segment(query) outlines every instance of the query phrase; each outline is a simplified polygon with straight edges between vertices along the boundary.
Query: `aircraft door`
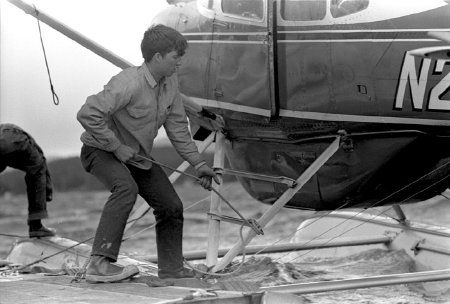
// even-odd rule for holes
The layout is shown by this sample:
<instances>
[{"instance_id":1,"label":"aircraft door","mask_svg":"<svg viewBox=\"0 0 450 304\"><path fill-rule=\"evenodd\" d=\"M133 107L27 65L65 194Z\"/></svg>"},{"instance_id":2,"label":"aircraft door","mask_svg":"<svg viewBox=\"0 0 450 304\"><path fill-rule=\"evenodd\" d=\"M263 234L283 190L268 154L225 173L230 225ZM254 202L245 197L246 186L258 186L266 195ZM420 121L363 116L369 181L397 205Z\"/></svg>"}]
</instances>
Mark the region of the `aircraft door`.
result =
<instances>
[{"instance_id":1,"label":"aircraft door","mask_svg":"<svg viewBox=\"0 0 450 304\"><path fill-rule=\"evenodd\" d=\"M330 32L331 50L331 75L332 79L331 83L333 95L330 110L335 113L342 113L354 115L376 115L378 110L375 98L373 75L376 66L389 45L390 41L379 43L372 42L376 35L371 31L369 22L362 22L369 11L370 0L330 0L330 20L333 26Z\"/></svg>"},{"instance_id":2,"label":"aircraft door","mask_svg":"<svg viewBox=\"0 0 450 304\"><path fill-rule=\"evenodd\" d=\"M219 104L221 108L269 117L271 112L272 104L270 89L270 75L268 67L269 59L267 21L267 0L221 0L214 3L215 18L213 24L212 60L216 71L216 78L214 82L213 97Z\"/></svg>"},{"instance_id":3,"label":"aircraft door","mask_svg":"<svg viewBox=\"0 0 450 304\"><path fill-rule=\"evenodd\" d=\"M277 48L276 52L278 68L279 104L281 116L298 116L300 111L318 112L327 109L332 95L330 70L331 66L331 51L330 42L325 35L320 32L327 28L324 24L329 16L329 0L277 0L276 28Z\"/></svg>"}]
</instances>

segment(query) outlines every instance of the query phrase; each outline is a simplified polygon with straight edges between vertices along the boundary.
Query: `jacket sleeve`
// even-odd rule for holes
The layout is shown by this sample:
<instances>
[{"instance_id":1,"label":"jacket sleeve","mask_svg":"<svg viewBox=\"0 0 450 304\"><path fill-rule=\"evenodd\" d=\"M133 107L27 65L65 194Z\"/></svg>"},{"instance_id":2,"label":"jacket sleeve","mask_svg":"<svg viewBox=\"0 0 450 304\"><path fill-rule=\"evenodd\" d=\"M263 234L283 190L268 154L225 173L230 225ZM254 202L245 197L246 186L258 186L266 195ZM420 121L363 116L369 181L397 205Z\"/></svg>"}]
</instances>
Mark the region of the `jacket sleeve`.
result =
<instances>
[{"instance_id":1,"label":"jacket sleeve","mask_svg":"<svg viewBox=\"0 0 450 304\"><path fill-rule=\"evenodd\" d=\"M187 118L182 101L181 96L178 92L173 103L171 111L168 115L164 125L165 130L168 137L179 154L182 158L190 163L193 167L205 161L202 155L198 151L198 149L195 143L192 139L190 131L189 131Z\"/></svg>"},{"instance_id":2,"label":"jacket sleeve","mask_svg":"<svg viewBox=\"0 0 450 304\"><path fill-rule=\"evenodd\" d=\"M77 113L77 118L83 127L95 140L99 144L107 151L115 151L121 144L121 143L114 133L109 127L111 116L118 110L124 107L129 103L131 94L126 83L117 76L114 76L107 85L105 85L104 90L95 95L92 95L88 97L85 103Z\"/></svg>"}]
</instances>

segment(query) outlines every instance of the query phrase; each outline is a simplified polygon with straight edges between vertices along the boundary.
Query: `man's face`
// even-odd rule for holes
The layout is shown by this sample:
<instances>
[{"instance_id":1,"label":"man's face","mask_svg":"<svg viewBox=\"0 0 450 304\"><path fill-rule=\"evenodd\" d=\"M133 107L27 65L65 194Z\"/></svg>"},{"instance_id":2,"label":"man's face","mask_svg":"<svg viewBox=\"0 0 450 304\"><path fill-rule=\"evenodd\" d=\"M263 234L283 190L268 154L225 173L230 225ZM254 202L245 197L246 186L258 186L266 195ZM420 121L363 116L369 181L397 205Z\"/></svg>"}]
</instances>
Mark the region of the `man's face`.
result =
<instances>
[{"instance_id":1,"label":"man's face","mask_svg":"<svg viewBox=\"0 0 450 304\"><path fill-rule=\"evenodd\" d=\"M163 56L161 62L161 71L163 75L167 77L170 76L176 72L178 67L181 65L181 56L176 52L178 51L172 51Z\"/></svg>"}]
</instances>

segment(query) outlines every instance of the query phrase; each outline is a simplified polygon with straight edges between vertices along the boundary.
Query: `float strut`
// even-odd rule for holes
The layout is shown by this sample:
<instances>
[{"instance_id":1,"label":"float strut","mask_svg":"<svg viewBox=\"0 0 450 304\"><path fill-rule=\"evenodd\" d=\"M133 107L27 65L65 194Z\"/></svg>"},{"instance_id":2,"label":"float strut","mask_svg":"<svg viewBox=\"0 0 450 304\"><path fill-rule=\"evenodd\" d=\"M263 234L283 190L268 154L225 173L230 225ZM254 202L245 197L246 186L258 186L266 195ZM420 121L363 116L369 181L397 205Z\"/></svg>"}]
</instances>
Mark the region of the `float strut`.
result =
<instances>
[{"instance_id":1,"label":"float strut","mask_svg":"<svg viewBox=\"0 0 450 304\"><path fill-rule=\"evenodd\" d=\"M261 217L258 221L259 224L263 229L275 216L289 201L310 179L335 153L339 148L340 140L341 136L336 136L336 138L318 158L304 171L296 181L296 187L287 189L277 200ZM256 235L255 230L246 230L241 239L228 252L211 271L216 272L222 270L239 254L241 253L243 249Z\"/></svg>"}]
</instances>

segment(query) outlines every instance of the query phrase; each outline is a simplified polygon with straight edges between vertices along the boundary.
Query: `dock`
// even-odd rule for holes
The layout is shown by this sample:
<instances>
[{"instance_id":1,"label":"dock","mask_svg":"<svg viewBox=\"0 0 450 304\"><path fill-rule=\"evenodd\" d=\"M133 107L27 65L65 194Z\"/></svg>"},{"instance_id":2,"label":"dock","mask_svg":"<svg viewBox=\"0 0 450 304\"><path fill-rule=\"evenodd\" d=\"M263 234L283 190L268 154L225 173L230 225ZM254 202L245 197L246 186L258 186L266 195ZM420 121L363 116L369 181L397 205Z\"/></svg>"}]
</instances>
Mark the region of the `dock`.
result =
<instances>
[{"instance_id":1,"label":"dock","mask_svg":"<svg viewBox=\"0 0 450 304\"><path fill-rule=\"evenodd\" d=\"M99 304L116 304L131 303L136 304L197 303L217 303L224 304L233 303L242 304L258 303L263 296L263 292L250 293L218 290L209 290L196 288L172 286L162 287L149 287L145 282L135 279L117 283L90 284L85 282L71 283L73 277L66 275L23 274L0 278L0 304L59 304L63 303L80 304L94 303Z\"/></svg>"},{"instance_id":2,"label":"dock","mask_svg":"<svg viewBox=\"0 0 450 304\"><path fill-rule=\"evenodd\" d=\"M128 280L115 283L108 283L90 284L83 280L74 283L74 272L85 263L91 249L87 244L79 243L70 239L57 237L39 239L21 239L16 241L7 258L8 261L16 265L29 265L25 270L13 272L9 271L0 272L0 304L52 304L69 303L82 304L93 303L97 304L142 303L152 304L173 303L257 303L261 302L255 299L266 297L267 291L260 291L254 288L250 289L222 288L198 279L180 279L171 281L158 279L156 264L136 260L119 254L118 264L124 266L131 264L136 265L140 271L139 275Z\"/></svg>"}]
</instances>

